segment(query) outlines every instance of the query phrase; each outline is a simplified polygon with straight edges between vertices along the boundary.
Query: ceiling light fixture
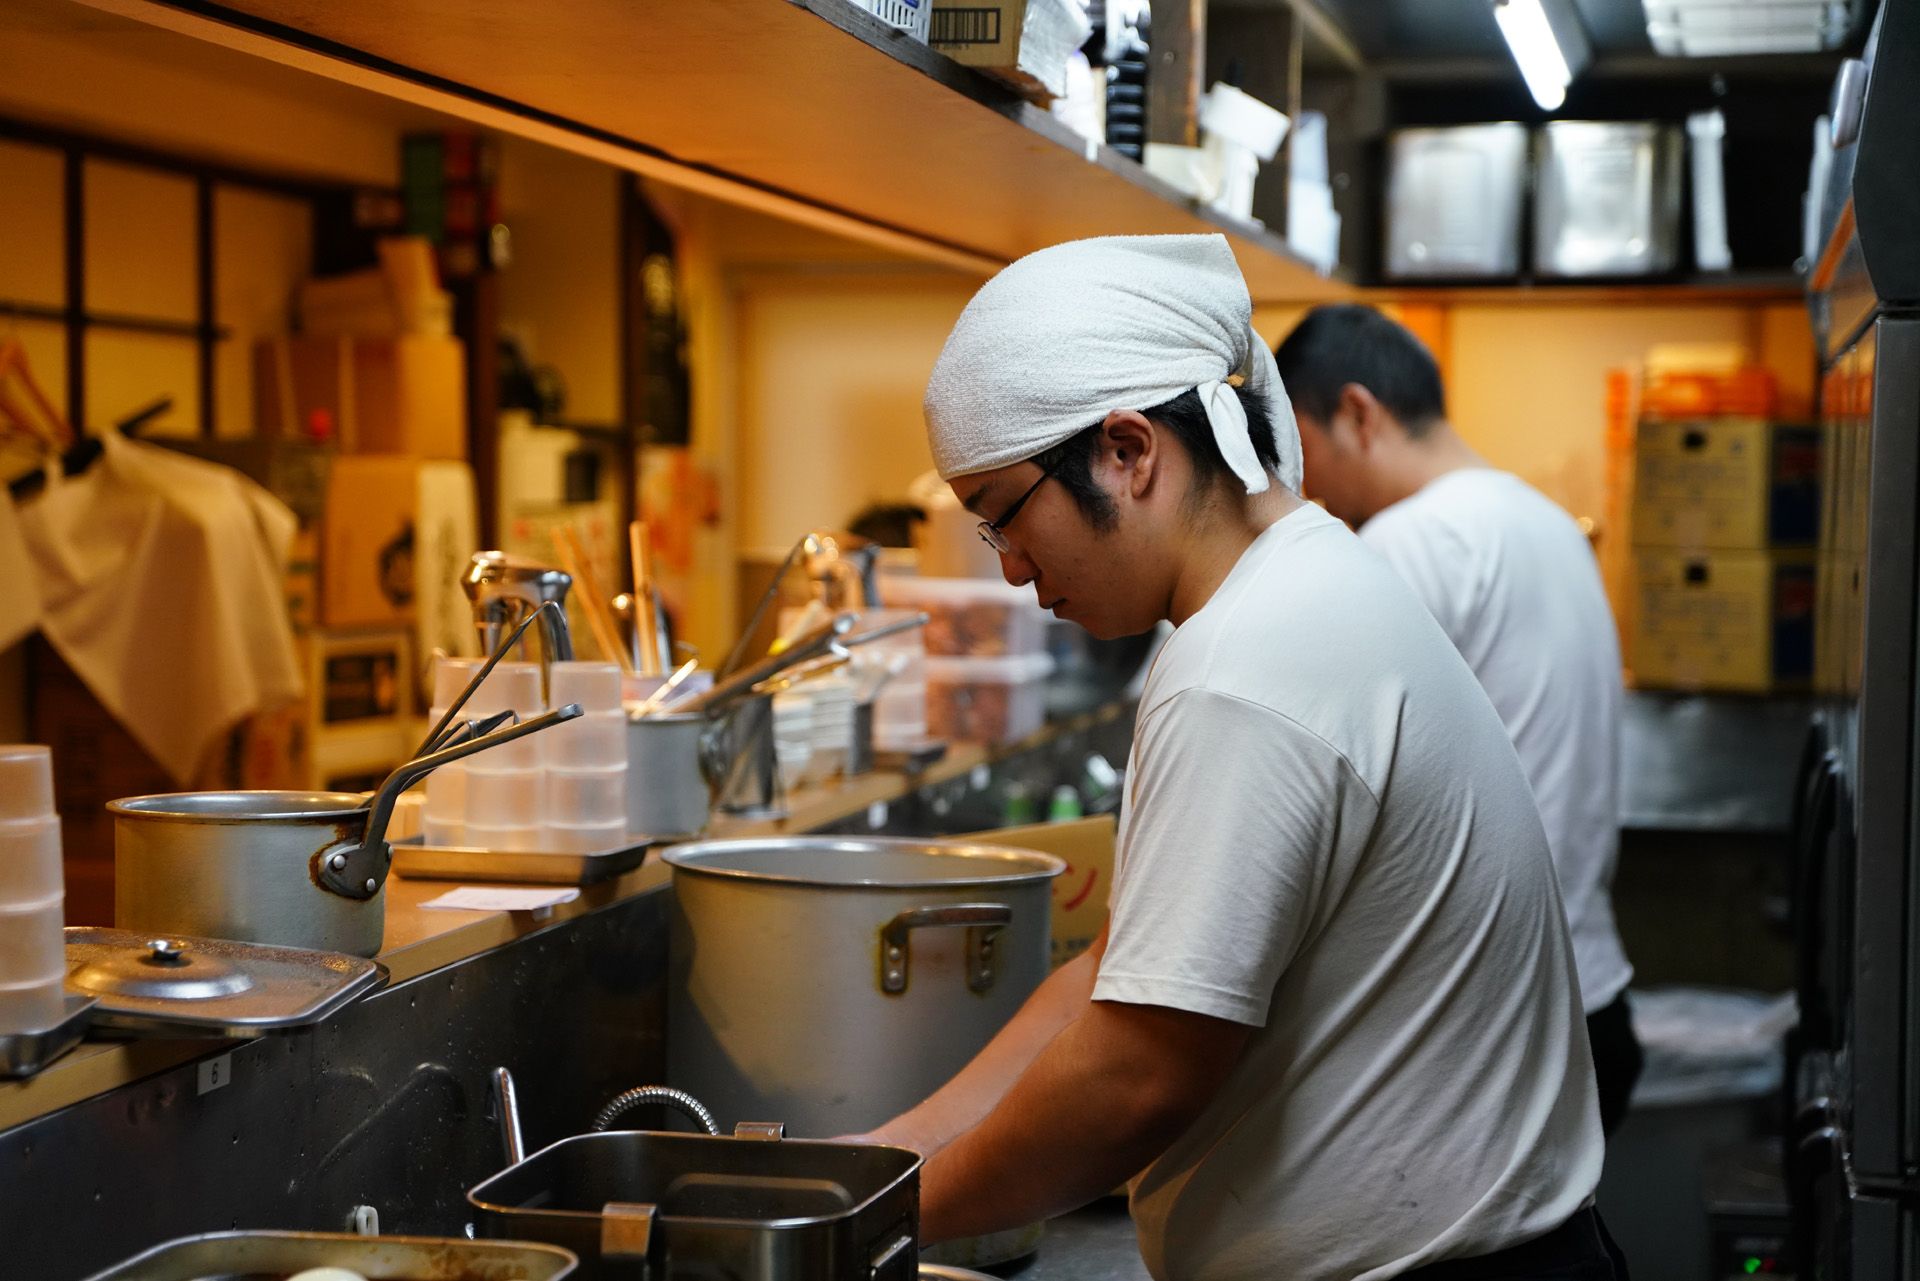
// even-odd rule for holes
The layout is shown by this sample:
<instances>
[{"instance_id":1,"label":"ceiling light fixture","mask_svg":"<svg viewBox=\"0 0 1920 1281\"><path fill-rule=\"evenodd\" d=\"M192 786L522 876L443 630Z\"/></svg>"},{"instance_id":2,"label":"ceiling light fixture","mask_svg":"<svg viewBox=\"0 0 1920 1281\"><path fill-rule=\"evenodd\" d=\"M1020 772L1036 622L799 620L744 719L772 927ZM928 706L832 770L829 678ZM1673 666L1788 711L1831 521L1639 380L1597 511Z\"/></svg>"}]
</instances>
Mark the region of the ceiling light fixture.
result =
<instances>
[{"instance_id":1,"label":"ceiling light fixture","mask_svg":"<svg viewBox=\"0 0 1920 1281\"><path fill-rule=\"evenodd\" d=\"M1532 96L1543 110L1553 112L1564 104L1567 87L1586 64L1591 50L1577 15L1568 0L1493 0L1493 16L1511 51Z\"/></svg>"}]
</instances>

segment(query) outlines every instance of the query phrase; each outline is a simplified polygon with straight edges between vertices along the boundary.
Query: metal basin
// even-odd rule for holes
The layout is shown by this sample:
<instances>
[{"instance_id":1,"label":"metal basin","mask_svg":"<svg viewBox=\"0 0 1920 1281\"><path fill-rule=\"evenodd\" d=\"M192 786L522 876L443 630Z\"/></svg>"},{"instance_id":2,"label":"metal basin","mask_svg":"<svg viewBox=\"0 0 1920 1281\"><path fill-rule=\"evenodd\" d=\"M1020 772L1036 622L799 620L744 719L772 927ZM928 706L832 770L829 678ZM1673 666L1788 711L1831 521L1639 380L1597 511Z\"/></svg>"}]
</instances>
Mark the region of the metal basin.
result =
<instances>
[{"instance_id":1,"label":"metal basin","mask_svg":"<svg viewBox=\"0 0 1920 1281\"><path fill-rule=\"evenodd\" d=\"M906 1150L881 1146L630 1131L583 1135L553 1144L474 1187L467 1195L482 1235L536 1240L563 1246L580 1254L583 1278L672 1277L728 1278L741 1281L905 1281L916 1274L919 1156Z\"/></svg>"},{"instance_id":2,"label":"metal basin","mask_svg":"<svg viewBox=\"0 0 1920 1281\"><path fill-rule=\"evenodd\" d=\"M345 1267L374 1281L556 1281L574 1274L579 1260L566 1250L552 1246L517 1242L474 1242L448 1238L376 1237L322 1233L235 1231L182 1238L159 1245L91 1277L87 1281L278 1281L300 1271L323 1266Z\"/></svg>"}]
</instances>

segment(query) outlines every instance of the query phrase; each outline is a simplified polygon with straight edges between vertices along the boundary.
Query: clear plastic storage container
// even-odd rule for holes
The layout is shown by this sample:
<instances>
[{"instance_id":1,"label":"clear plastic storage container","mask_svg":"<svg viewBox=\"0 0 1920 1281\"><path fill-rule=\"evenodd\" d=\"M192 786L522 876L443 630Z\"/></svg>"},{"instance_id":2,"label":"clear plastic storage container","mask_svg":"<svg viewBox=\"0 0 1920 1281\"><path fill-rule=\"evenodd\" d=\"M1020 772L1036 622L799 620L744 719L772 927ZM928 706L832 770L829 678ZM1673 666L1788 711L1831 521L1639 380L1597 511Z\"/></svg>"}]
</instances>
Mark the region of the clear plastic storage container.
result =
<instances>
[{"instance_id":1,"label":"clear plastic storage container","mask_svg":"<svg viewBox=\"0 0 1920 1281\"><path fill-rule=\"evenodd\" d=\"M1044 653L1005 658L928 658L927 663L926 730L935 739L1003 744L1040 730L1045 720L1045 682L1053 669L1053 659Z\"/></svg>"},{"instance_id":2,"label":"clear plastic storage container","mask_svg":"<svg viewBox=\"0 0 1920 1281\"><path fill-rule=\"evenodd\" d=\"M1002 581L970 578L930 578L890 575L881 578L881 595L887 606L898 609L926 611L931 618L923 631L926 653L939 657L999 658L1043 654L1048 614L1039 606L1031 587L1015 587Z\"/></svg>"}]
</instances>

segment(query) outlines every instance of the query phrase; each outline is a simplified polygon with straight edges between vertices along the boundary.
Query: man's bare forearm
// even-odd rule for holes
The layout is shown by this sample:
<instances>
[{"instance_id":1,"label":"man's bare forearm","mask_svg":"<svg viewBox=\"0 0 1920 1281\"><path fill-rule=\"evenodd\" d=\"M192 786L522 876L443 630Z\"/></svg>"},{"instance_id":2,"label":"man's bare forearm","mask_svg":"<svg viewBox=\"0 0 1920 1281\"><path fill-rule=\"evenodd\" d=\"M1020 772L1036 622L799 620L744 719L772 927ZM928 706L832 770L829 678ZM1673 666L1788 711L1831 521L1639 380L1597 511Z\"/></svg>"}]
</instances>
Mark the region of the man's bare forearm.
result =
<instances>
[{"instance_id":1,"label":"man's bare forearm","mask_svg":"<svg viewBox=\"0 0 1920 1281\"><path fill-rule=\"evenodd\" d=\"M985 1118L929 1160L922 1177L922 1240L931 1242L1007 1229L1075 1208L1117 1186L1151 1163L1196 1117L1240 1056L1247 1029L1151 1007L1094 1005L1058 1034Z\"/></svg>"},{"instance_id":2,"label":"man's bare forearm","mask_svg":"<svg viewBox=\"0 0 1920 1281\"><path fill-rule=\"evenodd\" d=\"M1010 1021L966 1067L925 1102L863 1137L912 1148L930 1157L987 1116L1044 1048L1085 1009L1090 999L1101 948L1097 946L1054 972L1033 994Z\"/></svg>"}]
</instances>

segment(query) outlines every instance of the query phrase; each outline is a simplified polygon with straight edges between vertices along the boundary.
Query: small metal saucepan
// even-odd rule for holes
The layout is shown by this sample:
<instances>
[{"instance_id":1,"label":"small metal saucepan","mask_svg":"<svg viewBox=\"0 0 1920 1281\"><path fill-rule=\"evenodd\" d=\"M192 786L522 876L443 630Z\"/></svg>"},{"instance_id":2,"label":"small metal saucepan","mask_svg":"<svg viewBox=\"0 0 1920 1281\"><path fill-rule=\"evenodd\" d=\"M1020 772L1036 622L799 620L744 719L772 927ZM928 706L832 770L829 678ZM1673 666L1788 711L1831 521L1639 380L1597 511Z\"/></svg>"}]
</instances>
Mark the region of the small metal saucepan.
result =
<instances>
[{"instance_id":1,"label":"small metal saucepan","mask_svg":"<svg viewBox=\"0 0 1920 1281\"><path fill-rule=\"evenodd\" d=\"M219 938L372 956L380 949L384 925L383 885L392 860L386 832L399 795L437 767L581 715L580 705L569 705L419 757L395 770L369 800L356 794L259 791L180 793L121 799L107 805L115 820L115 924L121 929Z\"/></svg>"},{"instance_id":2,"label":"small metal saucepan","mask_svg":"<svg viewBox=\"0 0 1920 1281\"><path fill-rule=\"evenodd\" d=\"M115 816L115 924L122 929L226 939L372 956L380 950L384 926L383 885L392 860L386 834L399 795L439 767L582 715L580 704L568 704L516 724L502 725L499 718L455 725L455 716L532 623L559 614L550 603L526 616L470 681L412 759L394 770L370 797L344 793L237 791L165 794L117 800L106 807Z\"/></svg>"}]
</instances>

